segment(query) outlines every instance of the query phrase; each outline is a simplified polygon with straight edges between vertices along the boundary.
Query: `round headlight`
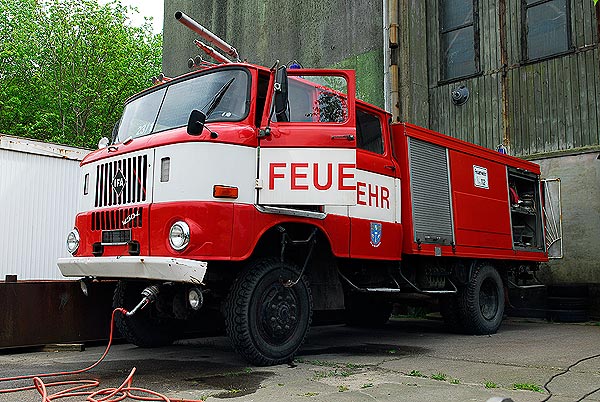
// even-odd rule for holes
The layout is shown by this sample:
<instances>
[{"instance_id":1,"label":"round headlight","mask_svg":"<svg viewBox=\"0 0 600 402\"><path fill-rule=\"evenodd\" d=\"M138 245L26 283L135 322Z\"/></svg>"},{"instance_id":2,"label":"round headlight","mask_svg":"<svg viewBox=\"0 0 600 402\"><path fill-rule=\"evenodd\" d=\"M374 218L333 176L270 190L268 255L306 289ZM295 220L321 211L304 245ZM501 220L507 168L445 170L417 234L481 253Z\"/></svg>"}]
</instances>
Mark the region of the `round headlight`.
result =
<instances>
[{"instance_id":1,"label":"round headlight","mask_svg":"<svg viewBox=\"0 0 600 402\"><path fill-rule=\"evenodd\" d=\"M178 251L182 250L189 244L190 236L190 230L188 225L185 222L179 221L171 226L169 236L169 240L170 244L173 249Z\"/></svg>"},{"instance_id":2,"label":"round headlight","mask_svg":"<svg viewBox=\"0 0 600 402\"><path fill-rule=\"evenodd\" d=\"M67 247L67 249L71 254L75 254L78 249L80 241L80 237L78 232L77 229L74 229L68 234L66 243Z\"/></svg>"}]
</instances>

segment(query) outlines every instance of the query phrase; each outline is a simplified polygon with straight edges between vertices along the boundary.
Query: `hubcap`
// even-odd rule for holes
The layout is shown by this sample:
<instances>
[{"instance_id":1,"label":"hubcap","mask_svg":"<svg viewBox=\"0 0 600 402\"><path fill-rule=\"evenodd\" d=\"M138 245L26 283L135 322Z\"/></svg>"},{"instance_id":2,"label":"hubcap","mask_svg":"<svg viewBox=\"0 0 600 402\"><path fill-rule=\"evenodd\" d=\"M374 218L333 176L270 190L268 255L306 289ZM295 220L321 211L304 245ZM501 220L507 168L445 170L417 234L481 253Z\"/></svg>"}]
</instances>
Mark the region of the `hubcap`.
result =
<instances>
[{"instance_id":1,"label":"hubcap","mask_svg":"<svg viewBox=\"0 0 600 402\"><path fill-rule=\"evenodd\" d=\"M480 310L483 317L487 320L493 320L496 316L498 311L499 305L499 297L497 288L494 281L487 279L482 283L480 290L479 300Z\"/></svg>"},{"instance_id":2,"label":"hubcap","mask_svg":"<svg viewBox=\"0 0 600 402\"><path fill-rule=\"evenodd\" d=\"M298 323L297 319L298 315L298 303L296 294L291 288L287 288L278 283L274 283L271 287L265 290L260 300L261 310L259 320L261 329L266 338L270 343L279 344L284 342L293 335Z\"/></svg>"}]
</instances>

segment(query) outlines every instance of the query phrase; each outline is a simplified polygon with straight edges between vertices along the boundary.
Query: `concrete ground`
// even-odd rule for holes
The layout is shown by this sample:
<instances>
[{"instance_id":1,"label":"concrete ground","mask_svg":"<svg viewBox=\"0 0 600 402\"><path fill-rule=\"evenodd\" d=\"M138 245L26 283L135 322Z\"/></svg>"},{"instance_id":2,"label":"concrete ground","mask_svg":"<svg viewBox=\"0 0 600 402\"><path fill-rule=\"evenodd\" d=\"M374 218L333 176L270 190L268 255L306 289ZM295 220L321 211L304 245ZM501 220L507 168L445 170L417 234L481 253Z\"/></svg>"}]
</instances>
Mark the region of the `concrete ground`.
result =
<instances>
[{"instance_id":1,"label":"concrete ground","mask_svg":"<svg viewBox=\"0 0 600 402\"><path fill-rule=\"evenodd\" d=\"M485 401L492 396L507 396L518 402L541 401L550 396L546 391L514 390L514 384L521 384L525 387L542 387L550 377L563 371L580 359L600 354L600 327L596 325L570 325L512 319L505 321L498 334L491 336L468 336L445 333L441 322L436 320L395 319L383 328L376 330L357 329L339 325L313 327L294 364L262 368L249 366L234 353L225 337L214 337L180 341L171 347L149 350L126 344L115 345L104 362L92 371L78 378L98 378L103 388L120 384L133 367L137 368L134 385L151 389L179 399L216 401L226 398L235 401L390 401ZM0 355L0 377L63 370L74 370L89 365L101 355L103 347L88 347L85 351L34 352ZM587 360L573 367L569 372L554 379L548 386L552 393L551 402L576 401L600 386L600 357ZM41 401L40 397L32 390L15 395L0 394L0 401ZM584 401L600 401L600 391L587 397ZM5 389L19 384L0 383L0 388Z\"/></svg>"}]
</instances>

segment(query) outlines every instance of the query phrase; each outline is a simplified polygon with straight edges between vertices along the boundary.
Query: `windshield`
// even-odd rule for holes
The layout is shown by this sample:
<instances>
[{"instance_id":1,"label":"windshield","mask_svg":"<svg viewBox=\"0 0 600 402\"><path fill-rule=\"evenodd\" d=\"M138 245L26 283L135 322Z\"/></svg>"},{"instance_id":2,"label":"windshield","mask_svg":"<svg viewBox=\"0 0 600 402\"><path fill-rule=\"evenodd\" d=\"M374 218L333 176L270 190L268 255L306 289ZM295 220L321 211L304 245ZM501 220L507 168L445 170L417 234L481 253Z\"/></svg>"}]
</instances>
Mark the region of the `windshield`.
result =
<instances>
[{"instance_id":1,"label":"windshield","mask_svg":"<svg viewBox=\"0 0 600 402\"><path fill-rule=\"evenodd\" d=\"M220 90L231 81L216 107L207 118L207 122L216 121L240 121L248 114L249 80L249 75L245 70L232 68L212 72L166 86L134 100L126 105L114 143L119 143L130 137L134 138L186 125L191 111L195 109L201 110L206 107Z\"/></svg>"}]
</instances>

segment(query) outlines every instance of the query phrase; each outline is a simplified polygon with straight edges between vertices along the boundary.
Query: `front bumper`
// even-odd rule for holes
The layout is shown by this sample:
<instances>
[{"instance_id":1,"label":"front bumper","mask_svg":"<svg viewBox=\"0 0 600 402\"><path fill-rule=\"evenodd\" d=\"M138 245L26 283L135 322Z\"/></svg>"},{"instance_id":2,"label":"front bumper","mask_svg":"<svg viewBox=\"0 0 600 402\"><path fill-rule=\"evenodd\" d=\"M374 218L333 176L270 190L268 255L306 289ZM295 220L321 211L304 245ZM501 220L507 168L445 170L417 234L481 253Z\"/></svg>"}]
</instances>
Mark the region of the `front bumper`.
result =
<instances>
[{"instance_id":1,"label":"front bumper","mask_svg":"<svg viewBox=\"0 0 600 402\"><path fill-rule=\"evenodd\" d=\"M198 284L202 283L207 269L207 262L179 258L138 256L123 256L121 257L81 257L59 258L57 263L63 276L68 277L87 277L110 278L145 279L164 281L185 282Z\"/></svg>"}]
</instances>

